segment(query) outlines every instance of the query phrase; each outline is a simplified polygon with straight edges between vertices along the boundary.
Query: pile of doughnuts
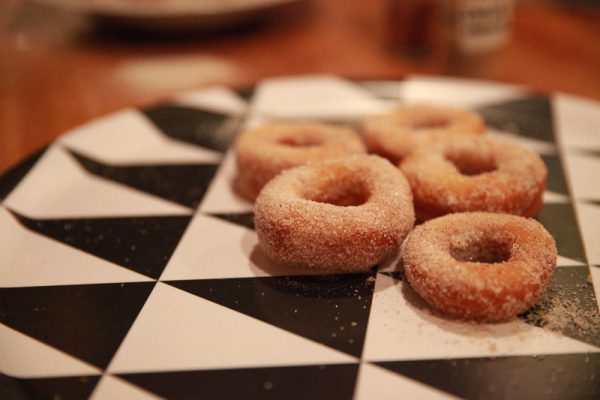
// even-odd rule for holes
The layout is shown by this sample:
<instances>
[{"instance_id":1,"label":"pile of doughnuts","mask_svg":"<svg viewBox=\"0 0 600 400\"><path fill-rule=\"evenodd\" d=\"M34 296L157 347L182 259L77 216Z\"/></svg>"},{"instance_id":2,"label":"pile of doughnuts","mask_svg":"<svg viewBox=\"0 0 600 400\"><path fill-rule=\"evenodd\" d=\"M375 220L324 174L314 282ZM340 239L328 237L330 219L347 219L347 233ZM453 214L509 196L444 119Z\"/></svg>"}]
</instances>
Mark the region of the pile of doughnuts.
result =
<instances>
[{"instance_id":1,"label":"pile of doughnuts","mask_svg":"<svg viewBox=\"0 0 600 400\"><path fill-rule=\"evenodd\" d=\"M487 136L481 116L469 110L429 105L403 106L391 113L363 121L362 136L348 128L318 123L277 123L248 130L241 135L235 145L237 172L234 189L248 200L254 200L255 225L260 247L274 261L295 267L350 271L366 271L398 255L402 246L402 263L408 282L428 303L450 315L462 318L492 321L505 320L525 311L537 302L548 284L556 264L557 253L554 241L542 225L530 218L540 210L547 176L545 164L537 154L526 148ZM423 222L414 229L415 221Z\"/></svg>"}]
</instances>

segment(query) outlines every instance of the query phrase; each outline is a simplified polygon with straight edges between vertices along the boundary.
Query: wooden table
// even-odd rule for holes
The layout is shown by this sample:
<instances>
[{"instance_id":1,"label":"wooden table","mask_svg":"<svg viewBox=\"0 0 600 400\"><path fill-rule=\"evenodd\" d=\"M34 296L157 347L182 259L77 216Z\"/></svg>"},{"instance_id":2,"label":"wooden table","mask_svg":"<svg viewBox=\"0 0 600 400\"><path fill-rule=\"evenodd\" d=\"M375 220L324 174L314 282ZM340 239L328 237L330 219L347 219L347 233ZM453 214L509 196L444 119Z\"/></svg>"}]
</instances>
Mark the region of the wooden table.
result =
<instances>
[{"instance_id":1,"label":"wooden table","mask_svg":"<svg viewBox=\"0 0 600 400\"><path fill-rule=\"evenodd\" d=\"M172 37L152 38L127 34L107 34L88 19L16 0L0 1L0 173L71 128L120 108L156 102L174 92L218 83L240 87L252 85L264 77L308 73L333 73L352 78L400 78L408 74L449 74L447 66L435 59L418 59L404 58L386 48L382 27L386 1L338 0L313 0L301 7L286 9L267 21L232 32L179 38ZM563 91L600 100L600 14L596 12L576 12L532 1L519 3L516 11L512 40L499 56L494 68L484 70L452 71L451 74L524 84L541 91Z\"/></svg>"}]
</instances>

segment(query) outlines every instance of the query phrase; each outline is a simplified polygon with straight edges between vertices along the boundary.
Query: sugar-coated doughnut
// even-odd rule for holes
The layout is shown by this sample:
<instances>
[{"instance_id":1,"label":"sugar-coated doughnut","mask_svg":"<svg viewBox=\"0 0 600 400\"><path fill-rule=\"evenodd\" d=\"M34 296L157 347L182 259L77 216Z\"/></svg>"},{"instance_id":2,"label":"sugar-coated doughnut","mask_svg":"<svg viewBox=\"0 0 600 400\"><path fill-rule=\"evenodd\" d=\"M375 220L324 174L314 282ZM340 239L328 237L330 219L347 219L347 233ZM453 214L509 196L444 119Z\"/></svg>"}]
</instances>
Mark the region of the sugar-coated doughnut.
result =
<instances>
[{"instance_id":1,"label":"sugar-coated doughnut","mask_svg":"<svg viewBox=\"0 0 600 400\"><path fill-rule=\"evenodd\" d=\"M389 159L392 163L396 164L407 156L419 146L435 142L440 137L462 134L480 134L485 132L485 124L482 118L475 112L460 108L437 106L422 104L404 106L388 114L376 116L365 121L363 125L363 136L370 152L378 154Z\"/></svg>"},{"instance_id":2,"label":"sugar-coated doughnut","mask_svg":"<svg viewBox=\"0 0 600 400\"><path fill-rule=\"evenodd\" d=\"M462 136L440 140L435 144L418 149L403 161L400 167L410 184L413 193L417 218L423 220L454 212L479 211L502 212L525 216L533 216L540 210L543 204L542 198L547 176L547 169L540 156L528 149L521 146L485 136Z\"/></svg>"},{"instance_id":3,"label":"sugar-coated doughnut","mask_svg":"<svg viewBox=\"0 0 600 400\"><path fill-rule=\"evenodd\" d=\"M283 170L301 165L307 162L365 153L366 149L359 136L349 128L318 123L302 123L278 123L266 125L246 131L240 136L235 145L235 153L238 172L234 184L236 191L244 197L253 201L265 184Z\"/></svg>"},{"instance_id":4,"label":"sugar-coated doughnut","mask_svg":"<svg viewBox=\"0 0 600 400\"><path fill-rule=\"evenodd\" d=\"M367 270L395 253L414 224L414 214L411 193L407 182L399 170L386 160L377 156L361 155L313 163L285 171L268 183L261 192L255 203L255 224L260 246L269 257L280 263L302 268L331 269L351 271Z\"/></svg>"},{"instance_id":5,"label":"sugar-coated doughnut","mask_svg":"<svg viewBox=\"0 0 600 400\"><path fill-rule=\"evenodd\" d=\"M462 318L492 321L507 320L525 311L537 302L548 284L556 264L557 252L553 238L540 223L532 219L506 214L474 212L451 214L428 221L413 230L406 241L402 256L405 274L409 283L428 303L450 315Z\"/></svg>"}]
</instances>

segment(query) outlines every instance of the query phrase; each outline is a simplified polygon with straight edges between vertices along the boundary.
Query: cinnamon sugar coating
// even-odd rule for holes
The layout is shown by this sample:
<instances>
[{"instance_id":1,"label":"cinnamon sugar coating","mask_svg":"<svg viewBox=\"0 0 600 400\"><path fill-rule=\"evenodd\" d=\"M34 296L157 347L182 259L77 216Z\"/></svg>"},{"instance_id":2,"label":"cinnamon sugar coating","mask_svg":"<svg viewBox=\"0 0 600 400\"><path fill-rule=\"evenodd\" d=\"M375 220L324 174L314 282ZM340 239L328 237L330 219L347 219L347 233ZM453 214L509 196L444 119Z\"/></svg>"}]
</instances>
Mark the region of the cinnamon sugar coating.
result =
<instances>
[{"instance_id":1,"label":"cinnamon sugar coating","mask_svg":"<svg viewBox=\"0 0 600 400\"><path fill-rule=\"evenodd\" d=\"M392 163L396 164L405 158L418 147L436 142L439 138L448 136L481 134L485 132L485 123L479 115L469 110L459 108L438 106L422 104L404 106L391 113L374 117L365 121L363 125L363 137L370 152L378 154L389 159Z\"/></svg>"},{"instance_id":2,"label":"cinnamon sugar coating","mask_svg":"<svg viewBox=\"0 0 600 400\"><path fill-rule=\"evenodd\" d=\"M542 199L548 172L543 160L533 151L518 145L483 136L444 138L434 144L420 148L402 162L400 167L411 185L418 219L425 220L453 212L480 211L500 212L532 217L540 210L543 204Z\"/></svg>"},{"instance_id":3,"label":"cinnamon sugar coating","mask_svg":"<svg viewBox=\"0 0 600 400\"><path fill-rule=\"evenodd\" d=\"M281 263L302 268L331 269L354 271L368 270L379 262L395 253L414 224L414 215L412 197L408 184L401 172L386 160L377 156L360 155L339 159L312 163L285 171L268 183L261 192L255 203L255 224L260 246L269 257Z\"/></svg>"},{"instance_id":4,"label":"cinnamon sugar coating","mask_svg":"<svg viewBox=\"0 0 600 400\"><path fill-rule=\"evenodd\" d=\"M240 136L235 145L235 153L238 172L234 184L236 191L249 200L253 201L265 184L283 170L305 164L307 162L365 153L366 149L359 136L349 128L318 123L300 122L295 123L276 123L262 126L246 131Z\"/></svg>"},{"instance_id":5,"label":"cinnamon sugar coating","mask_svg":"<svg viewBox=\"0 0 600 400\"><path fill-rule=\"evenodd\" d=\"M537 302L548 284L556 265L557 252L554 240L541 224L532 219L506 214L477 212L451 214L428 221L414 229L407 239L402 257L406 277L411 286L431 305L452 316L468 319L495 321L507 320L525 311Z\"/></svg>"}]
</instances>

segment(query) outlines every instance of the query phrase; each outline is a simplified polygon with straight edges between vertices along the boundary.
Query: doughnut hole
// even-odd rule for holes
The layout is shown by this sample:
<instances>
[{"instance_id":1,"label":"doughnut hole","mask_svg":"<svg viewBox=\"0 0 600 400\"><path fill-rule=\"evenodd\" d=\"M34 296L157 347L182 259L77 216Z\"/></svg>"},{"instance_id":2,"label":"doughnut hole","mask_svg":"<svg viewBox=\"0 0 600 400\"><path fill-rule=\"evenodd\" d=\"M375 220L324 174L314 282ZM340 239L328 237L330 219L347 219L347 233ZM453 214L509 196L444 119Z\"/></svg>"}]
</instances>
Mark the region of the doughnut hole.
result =
<instances>
[{"instance_id":1,"label":"doughnut hole","mask_svg":"<svg viewBox=\"0 0 600 400\"><path fill-rule=\"evenodd\" d=\"M316 133L312 133L309 131L304 132L297 132L293 135L288 136L284 136L278 139L277 143L285 146L292 147L303 148L320 146L324 144L324 138L320 135Z\"/></svg>"},{"instance_id":2,"label":"doughnut hole","mask_svg":"<svg viewBox=\"0 0 600 400\"><path fill-rule=\"evenodd\" d=\"M454 259L460 262L489 263L491 264L507 262L511 257L511 249L512 245L511 240L480 236L472 240L457 241L450 244L449 253Z\"/></svg>"},{"instance_id":3,"label":"doughnut hole","mask_svg":"<svg viewBox=\"0 0 600 400\"><path fill-rule=\"evenodd\" d=\"M371 192L365 181L357 176L348 171L341 170L334 173L319 177L316 182L309 188L305 188L301 197L307 200L344 207L353 206L359 206L365 204L371 196Z\"/></svg>"},{"instance_id":4,"label":"doughnut hole","mask_svg":"<svg viewBox=\"0 0 600 400\"><path fill-rule=\"evenodd\" d=\"M458 148L457 151L446 151L444 157L447 161L453 164L462 175L468 176L472 176L495 171L498 167L495 158L489 152L483 151L479 152L469 151L461 151Z\"/></svg>"},{"instance_id":5,"label":"doughnut hole","mask_svg":"<svg viewBox=\"0 0 600 400\"><path fill-rule=\"evenodd\" d=\"M448 117L442 116L436 116L432 115L432 116L418 118L410 122L409 127L413 129L419 130L438 129L445 128L450 125L451 121Z\"/></svg>"}]
</instances>

